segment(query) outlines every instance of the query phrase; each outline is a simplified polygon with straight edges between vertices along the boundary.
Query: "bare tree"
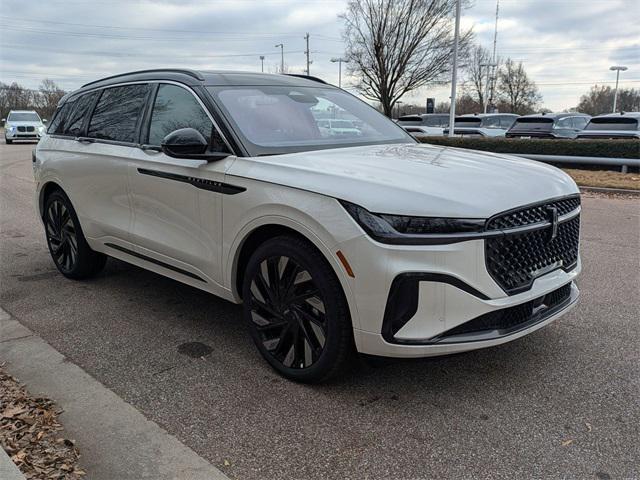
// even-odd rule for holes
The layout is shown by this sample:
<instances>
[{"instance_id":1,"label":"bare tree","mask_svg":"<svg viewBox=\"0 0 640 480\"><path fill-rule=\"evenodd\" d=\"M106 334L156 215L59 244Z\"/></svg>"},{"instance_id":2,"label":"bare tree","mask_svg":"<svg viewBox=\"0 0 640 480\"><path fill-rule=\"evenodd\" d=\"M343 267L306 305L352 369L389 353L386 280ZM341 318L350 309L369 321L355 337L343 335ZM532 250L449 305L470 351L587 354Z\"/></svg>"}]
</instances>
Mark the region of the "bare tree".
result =
<instances>
[{"instance_id":1,"label":"bare tree","mask_svg":"<svg viewBox=\"0 0 640 480\"><path fill-rule=\"evenodd\" d=\"M66 93L50 80L46 79L42 81L39 90L28 89L15 82L10 85L0 82L0 112L1 118L6 118L10 110L36 110L42 118L50 119L60 99Z\"/></svg>"},{"instance_id":2,"label":"bare tree","mask_svg":"<svg viewBox=\"0 0 640 480\"><path fill-rule=\"evenodd\" d=\"M464 69L465 73L465 77L464 88L471 97L479 104L483 107L486 100L485 96L487 88L487 69L486 65L490 64L492 59L490 51L480 45L476 45L469 49L469 54L466 60Z\"/></svg>"},{"instance_id":3,"label":"bare tree","mask_svg":"<svg viewBox=\"0 0 640 480\"><path fill-rule=\"evenodd\" d=\"M541 102L542 98L534 82L530 80L524 69L522 62L516 64L512 59L508 59L498 72L498 78L497 91L499 96L499 100L504 104L511 113L515 113L523 115L533 113L537 109Z\"/></svg>"},{"instance_id":4,"label":"bare tree","mask_svg":"<svg viewBox=\"0 0 640 480\"><path fill-rule=\"evenodd\" d=\"M350 73L360 79L355 86L365 97L380 102L384 114L390 117L397 102L404 94L429 84L446 81L451 68L453 36L452 31L452 16L455 0L349 0L346 13L342 17L345 22L344 36ZM473 34L470 30L461 35L460 47L464 51L468 46Z\"/></svg>"},{"instance_id":5,"label":"bare tree","mask_svg":"<svg viewBox=\"0 0 640 480\"><path fill-rule=\"evenodd\" d=\"M58 103L65 93L55 82L49 79L44 79L39 86L39 93L37 97L37 105L40 116L44 118L50 119L55 111Z\"/></svg>"},{"instance_id":6,"label":"bare tree","mask_svg":"<svg viewBox=\"0 0 640 480\"><path fill-rule=\"evenodd\" d=\"M611 113L615 91L613 87L596 85L591 87L590 91L582 96L576 110L580 112L592 115L599 115L605 113ZM640 90L636 89L619 89L618 93L617 108L621 111L640 111Z\"/></svg>"}]
</instances>

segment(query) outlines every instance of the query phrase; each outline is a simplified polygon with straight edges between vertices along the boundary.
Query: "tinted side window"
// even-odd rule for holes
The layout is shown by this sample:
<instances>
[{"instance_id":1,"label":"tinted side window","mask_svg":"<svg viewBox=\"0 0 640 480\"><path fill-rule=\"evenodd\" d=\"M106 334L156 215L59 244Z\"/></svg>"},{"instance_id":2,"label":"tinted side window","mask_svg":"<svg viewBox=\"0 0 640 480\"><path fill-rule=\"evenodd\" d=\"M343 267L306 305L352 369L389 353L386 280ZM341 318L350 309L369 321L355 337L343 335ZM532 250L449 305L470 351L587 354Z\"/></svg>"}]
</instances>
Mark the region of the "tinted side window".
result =
<instances>
[{"instance_id":1,"label":"tinted side window","mask_svg":"<svg viewBox=\"0 0 640 480\"><path fill-rule=\"evenodd\" d=\"M108 88L103 91L91 118L87 134L90 137L102 139L134 143L137 139L137 128L148 93L150 89L149 85L127 85L127 86Z\"/></svg>"},{"instance_id":2,"label":"tinted side window","mask_svg":"<svg viewBox=\"0 0 640 480\"><path fill-rule=\"evenodd\" d=\"M62 106L57 109L52 121L49 125L47 131L48 134L61 134L64 130L65 121L72 107L72 103L66 102Z\"/></svg>"},{"instance_id":3,"label":"tinted side window","mask_svg":"<svg viewBox=\"0 0 640 480\"><path fill-rule=\"evenodd\" d=\"M92 107L98 92L91 92L75 99L65 119L63 134L71 136L79 136L84 133L82 130L86 116L89 112L87 111Z\"/></svg>"},{"instance_id":4,"label":"tinted side window","mask_svg":"<svg viewBox=\"0 0 640 480\"><path fill-rule=\"evenodd\" d=\"M149 130L148 144L159 146L166 135L181 128L193 128L198 130L210 143L213 126L212 122L192 93L185 89L174 85L163 84L159 86L154 105Z\"/></svg>"}]
</instances>

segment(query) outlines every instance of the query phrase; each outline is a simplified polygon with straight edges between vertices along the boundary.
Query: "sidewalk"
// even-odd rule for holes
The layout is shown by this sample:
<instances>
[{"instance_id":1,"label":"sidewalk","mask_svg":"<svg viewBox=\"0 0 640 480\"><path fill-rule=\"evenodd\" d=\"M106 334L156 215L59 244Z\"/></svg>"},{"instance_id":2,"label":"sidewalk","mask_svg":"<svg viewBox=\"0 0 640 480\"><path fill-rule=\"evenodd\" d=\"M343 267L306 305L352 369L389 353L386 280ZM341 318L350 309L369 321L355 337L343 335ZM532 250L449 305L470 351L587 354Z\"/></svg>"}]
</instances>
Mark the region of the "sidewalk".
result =
<instances>
[{"instance_id":1,"label":"sidewalk","mask_svg":"<svg viewBox=\"0 0 640 480\"><path fill-rule=\"evenodd\" d=\"M88 478L95 480L219 480L228 479L225 475L155 423L148 420L138 411L66 358L0 308L0 361L5 362L7 371L19 379L34 394L41 394L52 398L64 411L59 417L70 437L74 438L82 456L80 463ZM12 479L9 473L5 474L7 456L0 452L0 479Z\"/></svg>"}]
</instances>

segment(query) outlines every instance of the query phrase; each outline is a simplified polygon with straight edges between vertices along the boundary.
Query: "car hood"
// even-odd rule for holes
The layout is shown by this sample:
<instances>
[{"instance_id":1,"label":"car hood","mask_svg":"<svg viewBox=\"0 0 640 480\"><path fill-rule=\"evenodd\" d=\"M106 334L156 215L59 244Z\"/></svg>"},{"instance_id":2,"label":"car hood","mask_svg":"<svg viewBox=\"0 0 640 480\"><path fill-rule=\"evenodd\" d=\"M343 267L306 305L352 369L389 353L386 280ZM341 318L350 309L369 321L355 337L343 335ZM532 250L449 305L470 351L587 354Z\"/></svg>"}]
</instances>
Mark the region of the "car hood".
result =
<instances>
[{"instance_id":1,"label":"car hood","mask_svg":"<svg viewBox=\"0 0 640 480\"><path fill-rule=\"evenodd\" d=\"M469 150L427 145L406 145L402 144L342 148L253 158L239 157L229 169L228 174L270 182L323 194L358 204L373 212L409 215L484 218L508 209L548 199L579 192L577 186L569 176L555 167L521 158Z\"/></svg>"}]
</instances>

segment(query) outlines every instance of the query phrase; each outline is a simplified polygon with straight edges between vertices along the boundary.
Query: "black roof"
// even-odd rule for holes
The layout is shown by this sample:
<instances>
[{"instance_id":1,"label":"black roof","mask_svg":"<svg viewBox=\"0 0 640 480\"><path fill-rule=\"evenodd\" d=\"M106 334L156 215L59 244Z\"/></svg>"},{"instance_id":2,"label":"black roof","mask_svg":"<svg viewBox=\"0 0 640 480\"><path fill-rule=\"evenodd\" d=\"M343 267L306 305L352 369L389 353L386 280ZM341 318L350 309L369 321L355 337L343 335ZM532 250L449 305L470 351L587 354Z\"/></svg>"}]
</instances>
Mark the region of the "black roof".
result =
<instances>
[{"instance_id":1,"label":"black roof","mask_svg":"<svg viewBox=\"0 0 640 480\"><path fill-rule=\"evenodd\" d=\"M307 86L316 86L320 83L328 87L333 87L315 76L271 74L238 71L199 71L187 69L157 69L136 71L114 75L85 84L79 89L64 96L61 103L70 96L80 92L121 83L130 82L168 80L191 86L296 86L302 87Z\"/></svg>"}]
</instances>

